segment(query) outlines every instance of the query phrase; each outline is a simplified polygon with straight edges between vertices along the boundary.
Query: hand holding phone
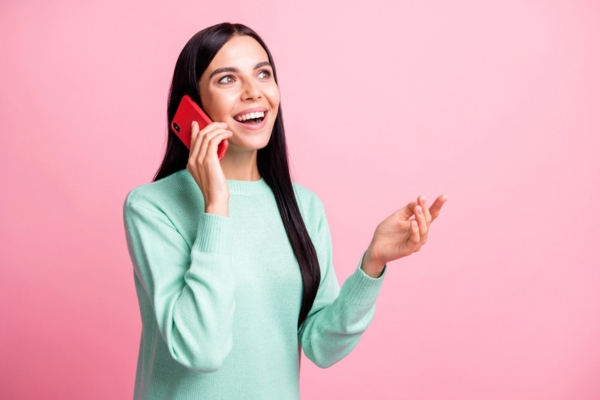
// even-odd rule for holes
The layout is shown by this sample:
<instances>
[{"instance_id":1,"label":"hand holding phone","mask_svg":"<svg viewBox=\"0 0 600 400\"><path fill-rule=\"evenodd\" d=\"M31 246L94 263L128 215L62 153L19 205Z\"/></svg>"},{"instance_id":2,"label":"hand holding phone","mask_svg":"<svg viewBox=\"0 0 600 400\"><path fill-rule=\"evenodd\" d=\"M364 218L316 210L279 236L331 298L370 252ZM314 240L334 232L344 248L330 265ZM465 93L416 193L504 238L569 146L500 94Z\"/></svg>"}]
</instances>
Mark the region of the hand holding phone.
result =
<instances>
[{"instance_id":1,"label":"hand holding phone","mask_svg":"<svg viewBox=\"0 0 600 400\"><path fill-rule=\"evenodd\" d=\"M223 171L219 163L215 163L214 155L208 153L209 149L212 154L216 150L219 161L222 159L228 147L228 138L233 134L226 130L226 123L212 122L202 110L187 94L182 99L171 123L171 128L174 132L190 150L187 169L197 184L204 198L204 208L206 213L228 216L229 187Z\"/></svg>"},{"instance_id":2,"label":"hand holding phone","mask_svg":"<svg viewBox=\"0 0 600 400\"><path fill-rule=\"evenodd\" d=\"M210 119L198 105L188 95L184 95L180 102L179 106L171 123L171 128L174 132L186 146L189 150L191 145L191 125L193 121L197 121L200 131L213 122ZM228 147L228 140L224 139L218 144L217 155L219 160L223 159Z\"/></svg>"}]
</instances>

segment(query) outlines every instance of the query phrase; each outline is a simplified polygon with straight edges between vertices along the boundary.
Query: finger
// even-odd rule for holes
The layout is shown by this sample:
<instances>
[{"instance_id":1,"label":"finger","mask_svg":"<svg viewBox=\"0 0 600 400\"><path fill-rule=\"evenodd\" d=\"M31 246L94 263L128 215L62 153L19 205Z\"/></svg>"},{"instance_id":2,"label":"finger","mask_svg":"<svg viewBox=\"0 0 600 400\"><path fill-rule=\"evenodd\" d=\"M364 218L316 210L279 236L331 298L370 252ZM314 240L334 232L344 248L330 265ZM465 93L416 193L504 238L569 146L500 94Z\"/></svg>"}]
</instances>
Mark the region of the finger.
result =
<instances>
[{"instance_id":1,"label":"finger","mask_svg":"<svg viewBox=\"0 0 600 400\"><path fill-rule=\"evenodd\" d=\"M206 158L210 154L214 153L215 157L217 154L217 149L215 148L213 152L212 148L209 153L209 147L214 140L215 137L223 136L224 134L233 133L230 131L221 128L210 132L204 135L200 149L199 153L199 157L202 159ZM220 139L216 144L220 143Z\"/></svg>"},{"instance_id":2,"label":"finger","mask_svg":"<svg viewBox=\"0 0 600 400\"><path fill-rule=\"evenodd\" d=\"M188 161L188 164L196 165L202 155L201 149L203 141L203 137L207 134L217 129L221 129L227 124L223 123L212 123L208 125L203 129L199 131L199 126L197 122L193 120L192 125L192 139L190 149L190 153Z\"/></svg>"},{"instance_id":3,"label":"finger","mask_svg":"<svg viewBox=\"0 0 600 400\"><path fill-rule=\"evenodd\" d=\"M420 239L419 228L417 221L412 221L411 224L411 234L410 239L411 243L415 245L419 243Z\"/></svg>"},{"instance_id":4,"label":"finger","mask_svg":"<svg viewBox=\"0 0 600 400\"><path fill-rule=\"evenodd\" d=\"M190 152L188 160L188 164L190 164L190 161L196 160L201 142L200 138L199 129L198 123L194 120L191 125L191 137Z\"/></svg>"},{"instance_id":5,"label":"finger","mask_svg":"<svg viewBox=\"0 0 600 400\"><path fill-rule=\"evenodd\" d=\"M406 206L401 209L397 210L394 214L395 216L400 218L403 220L407 220L414 215L414 207L418 204L415 202L411 202Z\"/></svg>"},{"instance_id":6,"label":"finger","mask_svg":"<svg viewBox=\"0 0 600 400\"><path fill-rule=\"evenodd\" d=\"M429 208L426 205L426 200L425 196L420 196L418 200L419 203L423 210L423 211L428 227L432 220Z\"/></svg>"},{"instance_id":7,"label":"finger","mask_svg":"<svg viewBox=\"0 0 600 400\"><path fill-rule=\"evenodd\" d=\"M199 132L202 134L205 134L218 129L223 128L227 128L227 123L223 122L212 122Z\"/></svg>"},{"instance_id":8,"label":"finger","mask_svg":"<svg viewBox=\"0 0 600 400\"><path fill-rule=\"evenodd\" d=\"M418 204L415 208L415 219L418 225L420 238L422 238L426 237L428 229L428 226L423 212L423 208L419 205Z\"/></svg>"},{"instance_id":9,"label":"finger","mask_svg":"<svg viewBox=\"0 0 600 400\"><path fill-rule=\"evenodd\" d=\"M440 195L434 202L430 208L431 218L432 216L432 221L436 219L438 216L442 207L445 203L447 199L447 195Z\"/></svg>"},{"instance_id":10,"label":"finger","mask_svg":"<svg viewBox=\"0 0 600 400\"><path fill-rule=\"evenodd\" d=\"M218 147L219 145L222 141L232 137L233 136L233 132L226 130L225 131L216 135L209 139L209 143L207 149L207 153L210 154L214 154L218 156Z\"/></svg>"}]
</instances>

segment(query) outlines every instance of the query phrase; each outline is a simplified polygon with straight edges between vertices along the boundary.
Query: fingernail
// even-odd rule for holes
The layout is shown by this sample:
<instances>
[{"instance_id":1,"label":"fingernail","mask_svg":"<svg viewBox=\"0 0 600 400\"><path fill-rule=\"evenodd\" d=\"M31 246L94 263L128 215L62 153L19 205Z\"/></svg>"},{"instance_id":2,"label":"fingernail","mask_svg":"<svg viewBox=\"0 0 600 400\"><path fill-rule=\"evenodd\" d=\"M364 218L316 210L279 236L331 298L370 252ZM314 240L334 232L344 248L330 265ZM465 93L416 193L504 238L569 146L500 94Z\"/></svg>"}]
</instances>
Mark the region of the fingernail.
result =
<instances>
[{"instance_id":1,"label":"fingernail","mask_svg":"<svg viewBox=\"0 0 600 400\"><path fill-rule=\"evenodd\" d=\"M227 123L224 122L220 122L221 126L225 127L226 125L227 127Z\"/></svg>"},{"instance_id":2,"label":"fingernail","mask_svg":"<svg viewBox=\"0 0 600 400\"><path fill-rule=\"evenodd\" d=\"M416 209L418 214L420 215L422 214L422 210L420 206L417 206Z\"/></svg>"},{"instance_id":3,"label":"fingernail","mask_svg":"<svg viewBox=\"0 0 600 400\"><path fill-rule=\"evenodd\" d=\"M413 221L412 223L412 227L415 228L419 227L418 226L416 221Z\"/></svg>"},{"instance_id":4,"label":"fingernail","mask_svg":"<svg viewBox=\"0 0 600 400\"><path fill-rule=\"evenodd\" d=\"M425 204L426 202L426 198L424 197L422 197L422 203Z\"/></svg>"}]
</instances>

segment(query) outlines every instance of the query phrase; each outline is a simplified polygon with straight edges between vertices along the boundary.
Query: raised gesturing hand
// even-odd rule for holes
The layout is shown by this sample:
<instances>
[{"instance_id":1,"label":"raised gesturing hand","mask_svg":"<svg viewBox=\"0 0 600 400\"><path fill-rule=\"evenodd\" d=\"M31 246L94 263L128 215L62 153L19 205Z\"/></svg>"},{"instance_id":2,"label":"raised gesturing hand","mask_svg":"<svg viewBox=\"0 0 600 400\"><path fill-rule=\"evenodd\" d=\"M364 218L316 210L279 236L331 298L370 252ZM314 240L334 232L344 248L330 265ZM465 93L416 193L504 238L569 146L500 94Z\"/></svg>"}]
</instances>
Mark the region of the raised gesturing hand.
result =
<instances>
[{"instance_id":1,"label":"raised gesturing hand","mask_svg":"<svg viewBox=\"0 0 600 400\"><path fill-rule=\"evenodd\" d=\"M430 208L426 207L424 196L419 196L416 202L412 202L394 213L379 224L376 229L372 240L363 260L362 268L369 276L376 277L380 275L385 264L389 262L409 255L420 250L423 245L427 242L430 225L438 216L443 205L447 199L447 195L441 195L434 202Z\"/></svg>"}]
</instances>

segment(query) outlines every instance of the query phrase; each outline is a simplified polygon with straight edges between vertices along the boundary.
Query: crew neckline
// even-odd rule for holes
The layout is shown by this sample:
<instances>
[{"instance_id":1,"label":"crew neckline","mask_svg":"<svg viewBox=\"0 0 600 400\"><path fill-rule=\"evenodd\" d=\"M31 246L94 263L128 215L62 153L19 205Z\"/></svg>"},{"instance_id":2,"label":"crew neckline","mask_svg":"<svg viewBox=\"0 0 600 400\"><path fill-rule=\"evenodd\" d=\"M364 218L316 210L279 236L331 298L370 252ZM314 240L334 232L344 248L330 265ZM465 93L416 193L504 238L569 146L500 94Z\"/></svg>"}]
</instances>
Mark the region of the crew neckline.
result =
<instances>
[{"instance_id":1,"label":"crew neckline","mask_svg":"<svg viewBox=\"0 0 600 400\"><path fill-rule=\"evenodd\" d=\"M264 179L261 177L260 179L255 181L237 180L233 180L227 179L228 187L229 185L230 194L251 196L272 193L271 189ZM194 179L187 169L183 169L182 171L186 177L192 183L197 186L197 185Z\"/></svg>"},{"instance_id":2,"label":"crew neckline","mask_svg":"<svg viewBox=\"0 0 600 400\"><path fill-rule=\"evenodd\" d=\"M244 195L259 195L267 193L271 193L271 189L262 177L260 179L255 181L237 180L233 180L227 179L228 186L231 194Z\"/></svg>"}]
</instances>

